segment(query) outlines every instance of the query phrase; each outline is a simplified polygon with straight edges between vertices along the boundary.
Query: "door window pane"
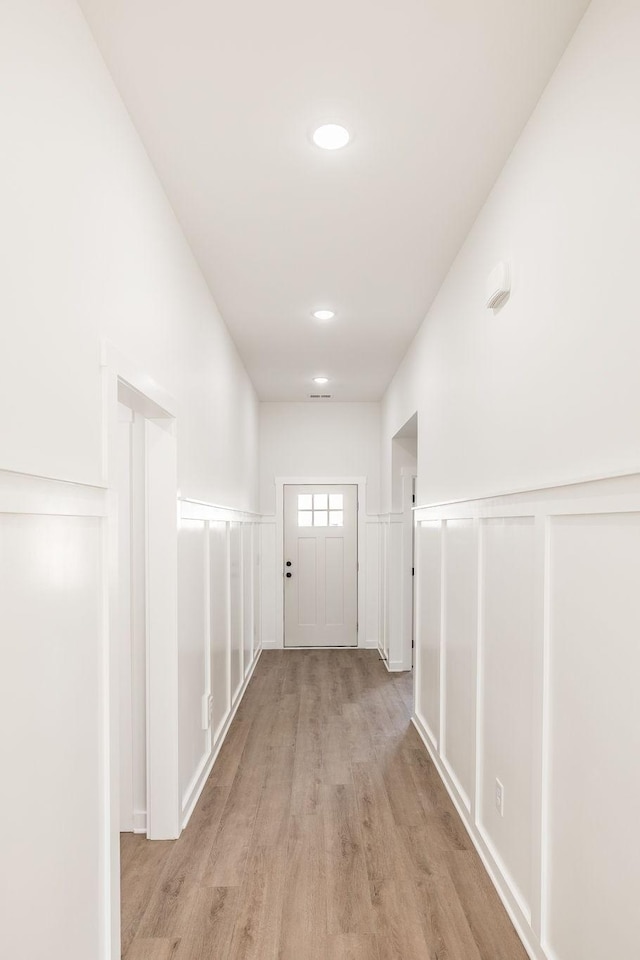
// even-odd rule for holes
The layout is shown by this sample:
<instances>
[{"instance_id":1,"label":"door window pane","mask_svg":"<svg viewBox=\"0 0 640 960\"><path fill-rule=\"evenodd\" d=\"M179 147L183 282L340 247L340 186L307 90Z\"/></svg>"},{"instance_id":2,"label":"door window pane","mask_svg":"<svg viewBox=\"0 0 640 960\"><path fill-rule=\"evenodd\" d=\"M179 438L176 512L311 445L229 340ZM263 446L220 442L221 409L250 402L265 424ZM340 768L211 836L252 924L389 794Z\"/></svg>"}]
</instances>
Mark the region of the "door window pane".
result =
<instances>
[{"instance_id":1,"label":"door window pane","mask_svg":"<svg viewBox=\"0 0 640 960\"><path fill-rule=\"evenodd\" d=\"M298 527L342 527L344 523L344 497L342 493L337 494L319 493L306 493L297 495L298 515Z\"/></svg>"}]
</instances>

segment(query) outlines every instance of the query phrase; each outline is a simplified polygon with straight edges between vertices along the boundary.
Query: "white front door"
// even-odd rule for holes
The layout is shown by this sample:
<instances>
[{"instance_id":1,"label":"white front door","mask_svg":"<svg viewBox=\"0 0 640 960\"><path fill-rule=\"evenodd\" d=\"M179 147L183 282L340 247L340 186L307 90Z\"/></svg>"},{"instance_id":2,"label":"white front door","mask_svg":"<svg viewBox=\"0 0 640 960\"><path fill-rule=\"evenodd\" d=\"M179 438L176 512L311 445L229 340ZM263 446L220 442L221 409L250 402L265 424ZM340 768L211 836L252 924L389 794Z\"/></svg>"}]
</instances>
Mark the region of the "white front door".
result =
<instances>
[{"instance_id":1,"label":"white front door","mask_svg":"<svg viewBox=\"0 0 640 960\"><path fill-rule=\"evenodd\" d=\"M357 508L357 485L285 485L284 490L284 646L357 646Z\"/></svg>"}]
</instances>

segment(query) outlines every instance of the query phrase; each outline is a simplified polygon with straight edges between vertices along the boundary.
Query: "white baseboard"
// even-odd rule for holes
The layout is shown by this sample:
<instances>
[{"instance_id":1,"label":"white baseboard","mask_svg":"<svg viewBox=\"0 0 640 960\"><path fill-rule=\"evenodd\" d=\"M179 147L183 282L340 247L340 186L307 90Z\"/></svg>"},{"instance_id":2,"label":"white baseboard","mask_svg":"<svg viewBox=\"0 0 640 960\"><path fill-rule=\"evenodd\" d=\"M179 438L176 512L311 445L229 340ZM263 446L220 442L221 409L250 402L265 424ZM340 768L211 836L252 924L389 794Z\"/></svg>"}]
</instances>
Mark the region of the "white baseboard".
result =
<instances>
[{"instance_id":1,"label":"white baseboard","mask_svg":"<svg viewBox=\"0 0 640 960\"><path fill-rule=\"evenodd\" d=\"M199 767L184 795L182 806L182 830L186 828L200 797L205 784L212 770L220 750L226 738L229 729L255 670L264 646L255 652L256 653L251 667L237 695L234 703L225 721L219 736L209 757L205 757Z\"/></svg>"},{"instance_id":2,"label":"white baseboard","mask_svg":"<svg viewBox=\"0 0 640 960\"><path fill-rule=\"evenodd\" d=\"M389 672L408 672L413 668L405 666L404 661L385 661L387 668Z\"/></svg>"},{"instance_id":3,"label":"white baseboard","mask_svg":"<svg viewBox=\"0 0 640 960\"><path fill-rule=\"evenodd\" d=\"M146 811L136 811L133 816L133 828L132 833L140 835L146 835L147 829L147 816Z\"/></svg>"},{"instance_id":4,"label":"white baseboard","mask_svg":"<svg viewBox=\"0 0 640 960\"><path fill-rule=\"evenodd\" d=\"M532 930L528 927L514 907L514 894L508 889L508 885L488 851L484 849L482 839L475 834L468 820L469 813L460 801L443 765L431 742L430 738L419 717L415 713L412 717L412 722L427 750L434 764L442 782L459 814L463 825L479 856L488 875L511 921L518 936L531 960L547 960L541 946L536 940Z\"/></svg>"}]
</instances>

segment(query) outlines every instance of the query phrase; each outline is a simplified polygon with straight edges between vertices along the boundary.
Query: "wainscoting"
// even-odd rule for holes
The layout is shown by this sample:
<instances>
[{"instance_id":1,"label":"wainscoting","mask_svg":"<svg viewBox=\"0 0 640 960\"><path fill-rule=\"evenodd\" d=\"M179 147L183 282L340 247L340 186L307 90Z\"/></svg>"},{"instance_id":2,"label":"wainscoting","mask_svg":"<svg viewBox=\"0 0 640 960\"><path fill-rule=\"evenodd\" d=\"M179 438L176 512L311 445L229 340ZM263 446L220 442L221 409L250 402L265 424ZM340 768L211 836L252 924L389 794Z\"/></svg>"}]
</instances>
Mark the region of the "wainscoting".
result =
<instances>
[{"instance_id":1,"label":"wainscoting","mask_svg":"<svg viewBox=\"0 0 640 960\"><path fill-rule=\"evenodd\" d=\"M178 544L179 589L178 594L180 741L180 773L183 828L187 824L253 671L261 650L260 551L261 530L259 516L181 499ZM211 721L206 720L211 696Z\"/></svg>"},{"instance_id":2,"label":"wainscoting","mask_svg":"<svg viewBox=\"0 0 640 960\"><path fill-rule=\"evenodd\" d=\"M539 960L600 960L604 956L637 956L636 903L640 882L640 845L635 828L640 801L640 696L640 474L416 509L417 594L416 615L415 723L531 956ZM496 780L501 783L502 811Z\"/></svg>"},{"instance_id":3,"label":"wainscoting","mask_svg":"<svg viewBox=\"0 0 640 960\"><path fill-rule=\"evenodd\" d=\"M104 763L104 664L106 656L105 580L107 492L101 488L0 471L0 630L2 657L0 668L0 751L4 789L0 796L0 812L3 824L2 855L3 952L12 957L45 957L62 944L69 957L103 957L100 935L107 880L98 867L108 856L101 791ZM36 904L46 905L34 921Z\"/></svg>"},{"instance_id":4,"label":"wainscoting","mask_svg":"<svg viewBox=\"0 0 640 960\"><path fill-rule=\"evenodd\" d=\"M69 955L102 958L118 955L118 904L118 862L111 860L109 759L111 747L109 732L109 496L106 488L0 471L0 634L3 640L0 676L0 755L10 779L0 801L3 822L11 827L3 840L2 857L7 878L2 895L8 923L4 933L7 953L18 956L45 956L52 944L64 944ZM183 500L178 502L179 654L179 741L181 820L186 825L260 654L259 524L257 516ZM48 903L34 925L33 903ZM208 695L212 696L212 722L205 728Z\"/></svg>"}]
</instances>

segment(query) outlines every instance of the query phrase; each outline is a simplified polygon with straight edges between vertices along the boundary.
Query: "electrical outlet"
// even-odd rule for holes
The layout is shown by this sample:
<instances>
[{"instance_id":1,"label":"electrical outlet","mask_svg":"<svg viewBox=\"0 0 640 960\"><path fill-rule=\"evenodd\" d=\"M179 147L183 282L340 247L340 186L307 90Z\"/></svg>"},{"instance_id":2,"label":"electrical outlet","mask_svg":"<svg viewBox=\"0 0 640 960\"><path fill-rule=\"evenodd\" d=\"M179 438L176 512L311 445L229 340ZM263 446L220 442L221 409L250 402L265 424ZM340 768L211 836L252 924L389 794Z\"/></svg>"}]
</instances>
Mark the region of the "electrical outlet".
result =
<instances>
[{"instance_id":1,"label":"electrical outlet","mask_svg":"<svg viewBox=\"0 0 640 960\"><path fill-rule=\"evenodd\" d=\"M202 699L202 729L206 730L210 728L212 722L213 712L213 696L205 694Z\"/></svg>"},{"instance_id":2,"label":"electrical outlet","mask_svg":"<svg viewBox=\"0 0 640 960\"><path fill-rule=\"evenodd\" d=\"M501 817L504 817L504 787L500 780L496 778L495 785L495 803L496 807Z\"/></svg>"}]
</instances>

